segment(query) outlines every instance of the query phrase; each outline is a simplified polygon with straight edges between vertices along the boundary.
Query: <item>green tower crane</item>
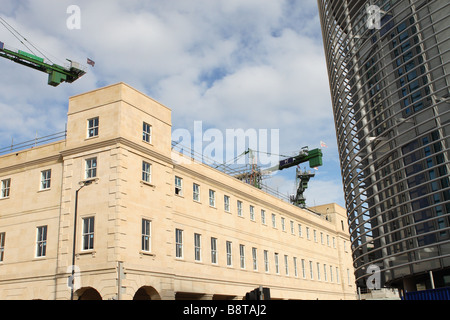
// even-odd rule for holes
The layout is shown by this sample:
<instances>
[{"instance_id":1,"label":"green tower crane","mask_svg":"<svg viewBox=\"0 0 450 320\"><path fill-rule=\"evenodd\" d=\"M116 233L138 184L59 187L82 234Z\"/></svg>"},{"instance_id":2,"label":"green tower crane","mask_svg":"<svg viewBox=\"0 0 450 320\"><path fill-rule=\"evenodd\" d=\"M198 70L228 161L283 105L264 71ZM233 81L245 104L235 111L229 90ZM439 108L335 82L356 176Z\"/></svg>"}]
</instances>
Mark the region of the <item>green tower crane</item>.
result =
<instances>
[{"instance_id":1,"label":"green tower crane","mask_svg":"<svg viewBox=\"0 0 450 320\"><path fill-rule=\"evenodd\" d=\"M82 69L80 64L76 62L68 60L70 63L70 67L65 67L55 64L49 64L45 62L43 58L37 56L24 51L6 48L4 43L0 41L0 57L2 57L23 65L48 74L48 84L55 87L64 82L71 83L83 76L87 72Z\"/></svg>"}]
</instances>

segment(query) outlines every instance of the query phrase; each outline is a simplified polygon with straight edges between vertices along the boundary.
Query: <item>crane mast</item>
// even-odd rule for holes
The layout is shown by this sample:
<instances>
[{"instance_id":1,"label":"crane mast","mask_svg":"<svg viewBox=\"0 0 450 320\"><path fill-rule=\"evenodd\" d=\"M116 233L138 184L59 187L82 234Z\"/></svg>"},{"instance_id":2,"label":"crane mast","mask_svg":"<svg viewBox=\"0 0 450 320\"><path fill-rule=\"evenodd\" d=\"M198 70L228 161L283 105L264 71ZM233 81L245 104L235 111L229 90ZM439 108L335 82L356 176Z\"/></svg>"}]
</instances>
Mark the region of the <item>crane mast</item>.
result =
<instances>
[{"instance_id":1,"label":"crane mast","mask_svg":"<svg viewBox=\"0 0 450 320\"><path fill-rule=\"evenodd\" d=\"M235 176L237 178L242 181L249 183L258 188L261 188L260 185L262 174L269 174L273 172L278 171L297 166L302 163L309 162L310 168L316 168L323 165L323 154L321 149L316 149L310 150L306 147L299 151L299 154L279 161L278 165L262 170L257 169L253 162L251 172L246 173ZM290 198L291 203L302 208L306 208L306 200L303 194L307 188L310 179L316 175L306 170L303 172L297 169L296 173L297 189L297 193ZM251 158L253 158L253 151L249 149L245 154L250 154Z\"/></svg>"}]
</instances>

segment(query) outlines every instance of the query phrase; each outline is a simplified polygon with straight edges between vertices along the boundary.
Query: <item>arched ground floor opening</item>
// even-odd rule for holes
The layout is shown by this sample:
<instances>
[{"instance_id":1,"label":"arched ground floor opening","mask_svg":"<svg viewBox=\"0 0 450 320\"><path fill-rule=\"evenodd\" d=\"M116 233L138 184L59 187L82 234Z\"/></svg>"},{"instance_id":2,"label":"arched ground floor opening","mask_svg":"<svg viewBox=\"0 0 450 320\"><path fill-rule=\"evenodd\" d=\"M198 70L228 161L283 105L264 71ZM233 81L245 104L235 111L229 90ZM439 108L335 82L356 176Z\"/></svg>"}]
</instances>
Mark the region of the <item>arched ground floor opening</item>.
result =
<instances>
[{"instance_id":1,"label":"arched ground floor opening","mask_svg":"<svg viewBox=\"0 0 450 320\"><path fill-rule=\"evenodd\" d=\"M137 290L133 298L133 300L161 300L161 296L159 294L153 287L149 286L143 286Z\"/></svg>"},{"instance_id":2,"label":"arched ground floor opening","mask_svg":"<svg viewBox=\"0 0 450 320\"><path fill-rule=\"evenodd\" d=\"M74 295L74 300L102 300L102 298L99 292L95 289L91 287L85 287L77 290Z\"/></svg>"}]
</instances>

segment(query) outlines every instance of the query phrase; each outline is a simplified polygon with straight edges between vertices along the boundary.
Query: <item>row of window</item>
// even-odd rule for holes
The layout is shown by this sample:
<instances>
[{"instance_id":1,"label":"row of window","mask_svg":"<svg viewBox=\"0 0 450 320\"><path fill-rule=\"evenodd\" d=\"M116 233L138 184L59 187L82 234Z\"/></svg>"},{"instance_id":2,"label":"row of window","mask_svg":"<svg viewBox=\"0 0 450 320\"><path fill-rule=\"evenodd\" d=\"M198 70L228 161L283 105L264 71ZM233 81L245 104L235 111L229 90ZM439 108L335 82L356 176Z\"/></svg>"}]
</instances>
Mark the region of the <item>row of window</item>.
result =
<instances>
[{"instance_id":1,"label":"row of window","mask_svg":"<svg viewBox=\"0 0 450 320\"><path fill-rule=\"evenodd\" d=\"M87 122L87 138L92 138L97 137L99 136L99 132L100 124L99 117L93 117L95 118L88 119ZM152 126L149 124L143 121L142 138L143 141L151 144L152 142Z\"/></svg>"},{"instance_id":2,"label":"row of window","mask_svg":"<svg viewBox=\"0 0 450 320\"><path fill-rule=\"evenodd\" d=\"M40 190L47 190L51 188L51 169L47 170L41 171L40 187ZM9 198L11 193L11 178L9 178L1 181L1 185L0 198L1 199Z\"/></svg>"},{"instance_id":3,"label":"row of window","mask_svg":"<svg viewBox=\"0 0 450 320\"><path fill-rule=\"evenodd\" d=\"M313 261L293 257L290 259L288 255L280 255L277 251L270 255L268 250L263 250L263 258L264 272L270 273L270 257L273 256L273 265L275 274L284 274L288 277L293 267L293 275L299 278L299 270L303 279L307 279L309 273L309 279L314 280L334 282L339 283L339 268L331 265L315 263L315 268ZM175 246L176 258L180 259L184 259L184 231L180 229L175 229ZM198 262L202 262L202 253L203 249L202 240L202 235L194 232L194 260ZM210 245L209 249L210 253L211 264L218 265L218 258L219 252L218 239L214 237L210 237L209 241ZM233 267L233 241L225 241L226 263L226 267ZM239 267L242 269L247 269L246 262L246 246L243 244L239 244ZM252 263L251 270L258 271L259 262L258 261L258 248L252 246L251 251L251 259ZM350 284L350 270L347 269L348 284ZM280 259L283 259L283 265L280 264Z\"/></svg>"},{"instance_id":4,"label":"row of window","mask_svg":"<svg viewBox=\"0 0 450 320\"><path fill-rule=\"evenodd\" d=\"M289 225L290 231L292 235L298 234L298 236L303 237L303 229L301 223L296 223L292 220L290 220ZM183 185L183 178L175 176L175 194L179 196L184 196ZM321 244L325 244L325 240L327 245L336 248L336 240L333 236L330 240L330 236L320 232L320 240ZM193 183L192 193L193 201L200 202L200 193L201 187L198 183ZM208 202L210 207L216 208L216 191L212 189L208 189ZM224 194L223 203L225 212L231 213L230 202L231 204L230 196ZM244 217L243 201L239 200L236 200L237 215L240 217ZM260 214L261 223L264 225L268 225L268 216L265 209L261 209ZM251 221L256 221L256 217L255 206L249 204L249 216ZM272 213L270 217L270 222L273 228L277 228L277 218L275 213ZM282 217L280 218L281 230L287 232L286 218ZM306 235L307 240L311 240L311 234L310 227L305 227ZM312 231L314 242L318 242L318 234L316 230Z\"/></svg>"},{"instance_id":5,"label":"row of window","mask_svg":"<svg viewBox=\"0 0 450 320\"><path fill-rule=\"evenodd\" d=\"M82 225L82 251L91 250L94 248L94 217L83 218ZM35 256L36 258L45 257L47 253L47 242L48 226L40 226L36 228ZM4 262L5 249L5 245L6 233L0 233L0 262Z\"/></svg>"},{"instance_id":6,"label":"row of window","mask_svg":"<svg viewBox=\"0 0 450 320\"><path fill-rule=\"evenodd\" d=\"M87 217L82 219L82 244L81 251L94 250L95 228L95 217ZM48 226L38 226L36 230L35 257L45 257L47 253L47 242ZM152 221L147 219L142 219L141 250L143 252L151 253L152 249L151 241L152 237ZM339 276L338 267L335 267L335 274L332 265L323 264L323 270L317 261L316 275L317 280L322 280L322 270L323 272L323 281L335 282L339 283ZM175 256L179 259L184 259L184 231L180 229L175 229ZM295 278L299 276L299 265L301 268L301 272L303 279L307 278L306 260L293 257L292 264ZM194 233L194 257L195 261L202 262L202 234ZM211 263L217 265L219 252L218 239L214 237L210 237L210 255ZM233 267L233 242L225 241L226 263L227 267ZM246 270L246 246L239 243L239 267ZM275 274L281 274L280 255L278 252L273 252L273 264ZM252 264L252 270L258 271L258 248L252 246L251 250ZM4 262L6 232L0 233L0 262ZM269 250L263 250L263 259L264 271L270 273ZM290 264L288 255L284 255L284 274L289 277L290 271ZM313 261L309 261L309 270L310 280L314 279Z\"/></svg>"}]
</instances>

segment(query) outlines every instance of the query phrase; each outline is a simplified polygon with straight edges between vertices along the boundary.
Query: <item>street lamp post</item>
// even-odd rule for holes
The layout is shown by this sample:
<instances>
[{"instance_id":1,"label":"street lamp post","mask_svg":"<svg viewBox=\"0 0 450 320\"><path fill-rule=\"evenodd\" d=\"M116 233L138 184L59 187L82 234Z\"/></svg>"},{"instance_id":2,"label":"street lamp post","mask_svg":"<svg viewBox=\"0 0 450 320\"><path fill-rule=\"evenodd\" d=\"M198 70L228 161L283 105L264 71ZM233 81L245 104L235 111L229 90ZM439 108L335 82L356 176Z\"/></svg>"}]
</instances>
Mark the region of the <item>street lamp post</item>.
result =
<instances>
[{"instance_id":1,"label":"street lamp post","mask_svg":"<svg viewBox=\"0 0 450 320\"><path fill-rule=\"evenodd\" d=\"M73 242L72 260L72 264L71 283L71 299L69 300L73 300L74 294L74 287L75 281L74 283L75 265L75 259L76 253L75 255L76 245L76 237L77 219L78 199L78 194L80 190L84 187L89 185L92 184L93 180L86 180L88 181L83 181L81 187L77 190L76 191L75 196L75 200L74 221Z\"/></svg>"}]
</instances>

